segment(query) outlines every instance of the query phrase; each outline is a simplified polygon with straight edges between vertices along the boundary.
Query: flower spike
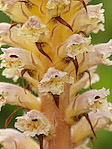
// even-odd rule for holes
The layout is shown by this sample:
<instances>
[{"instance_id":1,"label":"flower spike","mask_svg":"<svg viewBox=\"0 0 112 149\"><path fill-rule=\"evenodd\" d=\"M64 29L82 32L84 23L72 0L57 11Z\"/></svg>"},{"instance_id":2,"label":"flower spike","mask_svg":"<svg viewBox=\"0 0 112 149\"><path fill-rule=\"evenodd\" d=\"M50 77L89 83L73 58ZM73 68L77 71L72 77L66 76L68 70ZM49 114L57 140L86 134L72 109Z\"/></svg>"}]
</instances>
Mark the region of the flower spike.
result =
<instances>
[{"instance_id":1,"label":"flower spike","mask_svg":"<svg viewBox=\"0 0 112 149\"><path fill-rule=\"evenodd\" d=\"M0 130L0 143L3 147L1 148L12 149L40 149L89 149L88 144L89 139L93 144L93 139L90 135L92 132L96 139L96 130L103 128L112 131L112 125L109 123L112 122L112 104L108 102L107 97L110 93L109 91L104 88L97 90L92 88L92 84L100 80L99 75L96 73L97 65L102 64L109 66L112 62L109 58L112 53L112 39L107 43L95 45L92 45L91 41L92 41L91 33L97 33L99 30L104 31L104 11L102 8L102 3L95 5L87 5L91 0L0 0L0 9L8 15L12 21L11 24L7 23L0 23L0 46L8 45L11 48L1 48L1 52L3 52L0 56L1 63L0 64L0 68L3 68L2 75L9 79L11 78L16 83L19 78L21 78L22 87L8 83L0 82L0 110L6 104L16 105L17 107L6 120L5 127L7 127L16 111L20 108L23 112L23 116L17 116L15 124L16 128L23 132L23 134L15 130L7 129ZM38 138L39 144L38 146L29 136ZM82 89L86 89L84 92L82 94ZM26 81L24 85L24 77ZM88 86L89 90L87 91Z\"/></svg>"}]
</instances>

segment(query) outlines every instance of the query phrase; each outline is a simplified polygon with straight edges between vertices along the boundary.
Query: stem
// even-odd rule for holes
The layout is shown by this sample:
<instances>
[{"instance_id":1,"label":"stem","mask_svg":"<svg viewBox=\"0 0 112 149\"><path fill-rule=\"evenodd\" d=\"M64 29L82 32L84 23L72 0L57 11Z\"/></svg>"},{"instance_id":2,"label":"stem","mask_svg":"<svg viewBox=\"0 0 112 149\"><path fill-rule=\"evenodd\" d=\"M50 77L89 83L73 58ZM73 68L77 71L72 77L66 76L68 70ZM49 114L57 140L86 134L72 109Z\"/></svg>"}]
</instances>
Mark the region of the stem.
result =
<instances>
[{"instance_id":1,"label":"stem","mask_svg":"<svg viewBox=\"0 0 112 149\"><path fill-rule=\"evenodd\" d=\"M59 100L59 108L57 107L53 98L53 97L47 94L40 94L42 103L42 111L52 124L53 125L55 129L55 133L53 134L51 139L50 140L46 140L44 137L43 144L43 149L72 149L71 135L70 132L70 126L66 123L65 118L65 111L69 103L69 95L70 85L66 84L65 87L64 92L60 95Z\"/></svg>"}]
</instances>

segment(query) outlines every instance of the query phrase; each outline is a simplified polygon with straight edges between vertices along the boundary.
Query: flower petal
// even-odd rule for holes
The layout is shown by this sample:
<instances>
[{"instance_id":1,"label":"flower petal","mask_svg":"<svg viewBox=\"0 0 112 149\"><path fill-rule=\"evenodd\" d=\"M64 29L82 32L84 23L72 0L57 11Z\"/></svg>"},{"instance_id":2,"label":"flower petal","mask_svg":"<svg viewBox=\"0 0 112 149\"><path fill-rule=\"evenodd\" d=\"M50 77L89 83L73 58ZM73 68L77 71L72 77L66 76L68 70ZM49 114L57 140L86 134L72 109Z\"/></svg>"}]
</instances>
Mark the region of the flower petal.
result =
<instances>
[{"instance_id":1,"label":"flower petal","mask_svg":"<svg viewBox=\"0 0 112 149\"><path fill-rule=\"evenodd\" d=\"M15 26L11 28L11 24L5 23L0 23L0 46L6 44L4 45L9 45L15 47L25 49L29 51L31 51L37 56L40 54L37 50L37 48L33 42L30 41L32 40L27 39L24 35L18 36L19 28L20 28L20 24L17 25L19 26Z\"/></svg>"},{"instance_id":2,"label":"flower petal","mask_svg":"<svg viewBox=\"0 0 112 149\"><path fill-rule=\"evenodd\" d=\"M27 8L27 6L18 0L17 1L15 0L0 0L0 10L2 10L3 11L11 17L11 19L17 22L25 22L27 19L31 14L31 13Z\"/></svg>"},{"instance_id":3,"label":"flower petal","mask_svg":"<svg viewBox=\"0 0 112 149\"><path fill-rule=\"evenodd\" d=\"M35 109L40 110L41 106L40 100L32 94L27 90L26 89L26 94L24 90L24 89L16 85L11 84L7 83L0 83L0 94L2 95L2 99L4 99L5 103L13 105L17 105L22 107L24 108L31 109ZM2 101L3 103L3 100Z\"/></svg>"},{"instance_id":4,"label":"flower petal","mask_svg":"<svg viewBox=\"0 0 112 149\"><path fill-rule=\"evenodd\" d=\"M12 48L4 49L2 47L2 52L3 50L4 54L0 55L0 59L2 59L1 66L1 68L6 67L5 71L4 69L2 75L5 76L7 77L5 78L12 78L16 81L15 79L19 79L18 78L21 74L21 70L23 69L27 69L32 71L36 71L38 66L40 70L41 69L43 68L41 62L34 54L29 51L23 49L17 48L16 48L10 47Z\"/></svg>"},{"instance_id":5,"label":"flower petal","mask_svg":"<svg viewBox=\"0 0 112 149\"><path fill-rule=\"evenodd\" d=\"M71 123L71 119L75 116L77 116L83 113L87 112L91 110L95 112L98 110L104 112L111 110L109 108L109 104L107 100L106 96L110 94L109 90L106 91L105 88L103 88L99 90L91 90L86 92L81 95L76 96L72 103L70 104L69 105L66 111L66 121L67 119L68 123Z\"/></svg>"},{"instance_id":6,"label":"flower petal","mask_svg":"<svg viewBox=\"0 0 112 149\"><path fill-rule=\"evenodd\" d=\"M90 37L86 38L81 35L77 34L73 34L73 35L69 37L67 43L68 41L66 48L66 54L70 57L75 58L75 56L76 56L83 53L84 52L89 52L87 51L93 52L94 50L93 46L91 44L90 46L91 40L91 38Z\"/></svg>"},{"instance_id":7,"label":"flower petal","mask_svg":"<svg viewBox=\"0 0 112 149\"><path fill-rule=\"evenodd\" d=\"M47 38L48 32L49 32L47 28L45 27L47 26L40 22L40 19L35 16L31 16L28 20L20 29L18 35L24 34L22 35L24 35L33 42L45 42Z\"/></svg>"},{"instance_id":8,"label":"flower petal","mask_svg":"<svg viewBox=\"0 0 112 149\"><path fill-rule=\"evenodd\" d=\"M84 8L78 11L74 16L74 17L72 16L73 19L72 24L73 27L75 32L83 31L88 34L88 33L92 32L96 33L100 30L104 31L104 28L102 23L104 23L104 17L103 12L104 14L104 9L101 9L102 5L102 3L101 3L97 5L91 5L87 6L88 13L87 14Z\"/></svg>"},{"instance_id":9,"label":"flower petal","mask_svg":"<svg viewBox=\"0 0 112 149\"><path fill-rule=\"evenodd\" d=\"M94 73L95 70L96 72L96 68L94 67L92 67L90 71L89 69L89 72L91 77L91 81L88 74L87 72L86 74L86 72L81 75L83 75L80 79L80 80L75 83L71 86L70 95L70 100L72 100L74 98L78 91L82 89L83 88L87 88L91 85L99 81L99 79L100 79L98 74Z\"/></svg>"},{"instance_id":10,"label":"flower petal","mask_svg":"<svg viewBox=\"0 0 112 149\"><path fill-rule=\"evenodd\" d=\"M17 119L17 122L15 123L15 127L19 129L21 131L23 131L26 136L30 136L35 137L33 136L43 134L47 136L48 136L51 130L51 125L47 118L40 112L35 110L30 110L32 111L26 112L28 113L23 116L15 118Z\"/></svg>"},{"instance_id":11,"label":"flower petal","mask_svg":"<svg viewBox=\"0 0 112 149\"><path fill-rule=\"evenodd\" d=\"M73 84L74 82L74 81L73 77L69 77L67 73L65 72L60 71L55 69L56 68L50 67L47 72L44 76L43 78L39 83L38 87L40 92L52 92L50 93L60 95L64 90L64 84L67 83Z\"/></svg>"},{"instance_id":12,"label":"flower petal","mask_svg":"<svg viewBox=\"0 0 112 149\"><path fill-rule=\"evenodd\" d=\"M60 15L64 10L66 7L66 6L70 4L70 0L48 0L48 2L46 6L47 10L48 8L48 13L50 17L51 15L51 19L53 17L61 16Z\"/></svg>"},{"instance_id":13,"label":"flower petal","mask_svg":"<svg viewBox=\"0 0 112 149\"><path fill-rule=\"evenodd\" d=\"M99 64L112 65L112 62L108 59L109 55L110 57L112 53L112 41L111 39L108 43L100 44L94 46L95 50L95 52L90 53L89 51L85 56L85 60L81 64L79 70L80 68L80 72L83 72L89 68L91 68L91 67Z\"/></svg>"}]
</instances>

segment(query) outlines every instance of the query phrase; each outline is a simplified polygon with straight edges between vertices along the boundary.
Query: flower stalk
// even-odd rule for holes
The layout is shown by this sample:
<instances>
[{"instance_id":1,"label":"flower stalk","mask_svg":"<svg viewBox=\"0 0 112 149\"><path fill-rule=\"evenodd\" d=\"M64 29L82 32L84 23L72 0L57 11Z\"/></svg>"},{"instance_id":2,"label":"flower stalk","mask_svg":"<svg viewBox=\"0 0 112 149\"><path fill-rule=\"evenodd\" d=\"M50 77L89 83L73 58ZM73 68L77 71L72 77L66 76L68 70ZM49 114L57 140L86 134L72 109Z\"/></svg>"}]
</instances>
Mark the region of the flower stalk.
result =
<instances>
[{"instance_id":1,"label":"flower stalk","mask_svg":"<svg viewBox=\"0 0 112 149\"><path fill-rule=\"evenodd\" d=\"M0 56L1 63L0 68L4 68L2 75L7 78L11 78L15 83L20 77L23 88L9 83L0 83L0 108L6 104L16 105L20 106L7 118L5 127L8 125L16 110L20 107L23 111L23 115L16 118L15 127L23 133L21 133L12 129L7 129L0 130L0 142L3 148L9 149L22 148L28 149L32 148L37 149L82 149L89 149L88 145L89 139L93 144L93 140L90 135L93 133L95 138L97 138L95 131L102 128L112 131L112 127L110 123L112 120L112 104L107 101L107 96L111 93L104 88L98 90L92 89L92 84L99 81L99 76L95 72L98 64L112 65L112 61L108 58L112 53L112 39L107 43L95 45L90 44L92 39L89 33L97 33L99 30L104 31L104 16L102 6L102 4L92 5L87 5L90 0L23 0L0 0L0 10L4 11L12 20L11 24L5 23L0 23L0 46L5 45L9 45L10 47L1 49L3 53ZM79 90L90 87L89 90L79 95ZM30 138L34 137L38 138L39 145ZM23 82L25 78L27 85ZM37 93L38 97L33 93L33 92ZM7 132L5 137L3 134Z\"/></svg>"}]
</instances>

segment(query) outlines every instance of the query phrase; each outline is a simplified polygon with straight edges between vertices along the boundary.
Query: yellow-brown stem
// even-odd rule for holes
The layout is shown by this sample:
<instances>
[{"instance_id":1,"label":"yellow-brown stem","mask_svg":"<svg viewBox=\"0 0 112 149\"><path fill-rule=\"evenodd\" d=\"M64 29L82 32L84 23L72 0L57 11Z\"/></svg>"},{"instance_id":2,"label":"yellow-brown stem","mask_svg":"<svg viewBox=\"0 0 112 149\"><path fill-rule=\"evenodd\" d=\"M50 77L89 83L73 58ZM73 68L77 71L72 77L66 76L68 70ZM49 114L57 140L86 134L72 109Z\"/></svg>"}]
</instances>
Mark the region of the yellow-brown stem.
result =
<instances>
[{"instance_id":1,"label":"yellow-brown stem","mask_svg":"<svg viewBox=\"0 0 112 149\"><path fill-rule=\"evenodd\" d=\"M42 103L42 111L53 125L55 129L55 130L54 134L50 140L48 140L44 139L43 149L72 149L71 135L70 132L70 126L66 123L65 118L65 111L69 103L69 94L70 86L71 85L67 84L65 86L64 92L60 95L59 100L59 109L56 105L54 100L52 96L47 94L40 94Z\"/></svg>"}]
</instances>

